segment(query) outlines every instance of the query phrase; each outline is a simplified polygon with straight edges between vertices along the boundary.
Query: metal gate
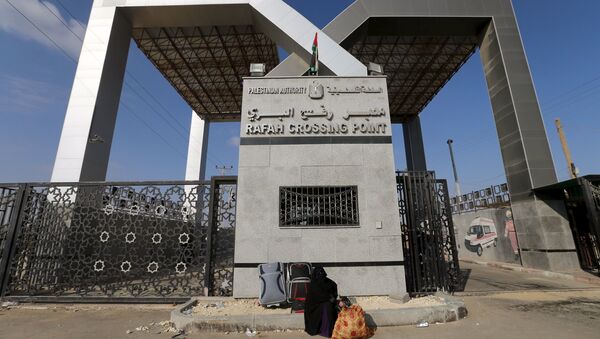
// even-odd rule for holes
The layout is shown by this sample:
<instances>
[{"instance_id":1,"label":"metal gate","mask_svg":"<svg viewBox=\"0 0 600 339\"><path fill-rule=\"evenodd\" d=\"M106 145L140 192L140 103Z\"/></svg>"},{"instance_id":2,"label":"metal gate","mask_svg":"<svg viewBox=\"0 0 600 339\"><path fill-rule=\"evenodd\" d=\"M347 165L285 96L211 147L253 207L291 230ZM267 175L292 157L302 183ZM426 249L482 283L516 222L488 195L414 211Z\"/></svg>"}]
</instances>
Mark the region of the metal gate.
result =
<instances>
[{"instance_id":1,"label":"metal gate","mask_svg":"<svg viewBox=\"0 0 600 339\"><path fill-rule=\"evenodd\" d=\"M454 230L451 213L451 209L446 180L435 179L435 172L399 172L397 174L397 184L399 208L402 232L407 291L412 294L430 293L442 290L453 293L459 282L460 271Z\"/></svg>"},{"instance_id":2,"label":"metal gate","mask_svg":"<svg viewBox=\"0 0 600 339\"><path fill-rule=\"evenodd\" d=\"M236 199L236 177L218 177L210 181L186 182L133 182L25 184L0 189L0 260L1 296L14 299L39 300L60 297L61 300L159 302L182 300L199 295L231 295L233 283L233 259Z\"/></svg>"},{"instance_id":3,"label":"metal gate","mask_svg":"<svg viewBox=\"0 0 600 339\"><path fill-rule=\"evenodd\" d=\"M581 267L588 272L600 275L600 186L597 186L598 182L597 178L591 178L582 177L572 181L572 185L567 186L562 190L569 220L573 234L578 254Z\"/></svg>"}]
</instances>

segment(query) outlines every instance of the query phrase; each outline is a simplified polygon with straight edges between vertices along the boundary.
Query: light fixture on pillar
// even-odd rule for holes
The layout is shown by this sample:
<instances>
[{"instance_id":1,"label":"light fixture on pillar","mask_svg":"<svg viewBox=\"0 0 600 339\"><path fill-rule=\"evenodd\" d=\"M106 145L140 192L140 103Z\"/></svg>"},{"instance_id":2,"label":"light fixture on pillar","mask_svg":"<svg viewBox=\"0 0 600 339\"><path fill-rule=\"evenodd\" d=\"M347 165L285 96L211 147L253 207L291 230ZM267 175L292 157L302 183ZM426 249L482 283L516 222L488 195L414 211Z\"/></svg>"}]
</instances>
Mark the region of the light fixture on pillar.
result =
<instances>
[{"instance_id":1,"label":"light fixture on pillar","mask_svg":"<svg viewBox=\"0 0 600 339\"><path fill-rule=\"evenodd\" d=\"M88 142L89 143L93 144L96 143L104 143L104 139L100 136L97 134L93 134L93 136L89 137Z\"/></svg>"},{"instance_id":2,"label":"light fixture on pillar","mask_svg":"<svg viewBox=\"0 0 600 339\"><path fill-rule=\"evenodd\" d=\"M265 75L266 71L266 65L263 63L251 63L250 66L250 75L253 77L262 77Z\"/></svg>"},{"instance_id":3,"label":"light fixture on pillar","mask_svg":"<svg viewBox=\"0 0 600 339\"><path fill-rule=\"evenodd\" d=\"M370 61L367 68L368 70L368 74L371 75L383 75L383 66L382 66L379 64L371 62Z\"/></svg>"}]
</instances>

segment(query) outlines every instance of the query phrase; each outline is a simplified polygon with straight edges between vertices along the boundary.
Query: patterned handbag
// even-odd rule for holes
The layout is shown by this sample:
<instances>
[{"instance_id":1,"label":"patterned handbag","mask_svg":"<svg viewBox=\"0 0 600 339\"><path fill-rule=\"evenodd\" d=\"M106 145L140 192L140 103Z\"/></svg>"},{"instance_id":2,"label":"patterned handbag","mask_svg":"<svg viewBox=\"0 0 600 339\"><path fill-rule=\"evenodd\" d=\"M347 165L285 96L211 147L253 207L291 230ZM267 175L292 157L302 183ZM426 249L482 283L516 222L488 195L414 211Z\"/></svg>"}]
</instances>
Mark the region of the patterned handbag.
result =
<instances>
[{"instance_id":1,"label":"patterned handbag","mask_svg":"<svg viewBox=\"0 0 600 339\"><path fill-rule=\"evenodd\" d=\"M374 329L368 327L365 320L365 311L358 305L355 304L351 306L344 308L339 312L331 339L364 339L372 337L376 333Z\"/></svg>"}]
</instances>

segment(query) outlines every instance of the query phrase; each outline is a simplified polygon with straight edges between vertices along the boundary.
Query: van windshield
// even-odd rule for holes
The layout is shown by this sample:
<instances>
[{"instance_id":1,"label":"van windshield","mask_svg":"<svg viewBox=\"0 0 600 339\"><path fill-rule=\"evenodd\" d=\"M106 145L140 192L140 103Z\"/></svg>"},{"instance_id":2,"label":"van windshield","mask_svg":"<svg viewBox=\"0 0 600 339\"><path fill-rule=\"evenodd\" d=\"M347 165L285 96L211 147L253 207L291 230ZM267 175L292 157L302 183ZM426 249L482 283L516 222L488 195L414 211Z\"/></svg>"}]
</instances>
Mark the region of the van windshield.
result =
<instances>
[{"instance_id":1,"label":"van windshield","mask_svg":"<svg viewBox=\"0 0 600 339\"><path fill-rule=\"evenodd\" d=\"M477 234L481 234L482 232L482 227L479 225L475 225L477 226L471 226L468 231L469 236L470 235Z\"/></svg>"}]
</instances>

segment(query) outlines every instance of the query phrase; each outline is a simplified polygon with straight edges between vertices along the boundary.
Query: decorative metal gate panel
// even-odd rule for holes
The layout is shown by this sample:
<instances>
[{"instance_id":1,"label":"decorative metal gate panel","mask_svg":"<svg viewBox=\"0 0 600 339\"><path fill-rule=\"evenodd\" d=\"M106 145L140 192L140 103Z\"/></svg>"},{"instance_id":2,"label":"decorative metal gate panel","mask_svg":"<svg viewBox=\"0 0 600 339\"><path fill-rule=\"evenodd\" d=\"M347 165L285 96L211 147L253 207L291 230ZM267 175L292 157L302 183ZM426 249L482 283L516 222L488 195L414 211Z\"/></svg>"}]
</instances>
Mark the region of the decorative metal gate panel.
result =
<instances>
[{"instance_id":1,"label":"decorative metal gate panel","mask_svg":"<svg viewBox=\"0 0 600 339\"><path fill-rule=\"evenodd\" d=\"M13 232L11 232L11 224L14 223L13 217L14 219L17 213L15 212L22 196L22 190L19 189L19 186L0 186L0 289L2 286L2 281L6 271L7 258L10 252L10 246L13 236Z\"/></svg>"},{"instance_id":2,"label":"decorative metal gate panel","mask_svg":"<svg viewBox=\"0 0 600 339\"><path fill-rule=\"evenodd\" d=\"M434 172L414 172L397 172L397 184L400 216L403 238L403 247L407 288L408 292L414 294L431 293L441 290L453 293L458 284L460 271L454 229L451 214L451 209L446 180L436 180Z\"/></svg>"},{"instance_id":3,"label":"decorative metal gate panel","mask_svg":"<svg viewBox=\"0 0 600 339\"><path fill-rule=\"evenodd\" d=\"M591 177L590 179L583 177L577 179L577 186L570 187L563 190L565 193L565 201L574 238L578 252L581 267L588 272L600 275L600 187L597 180L593 181Z\"/></svg>"},{"instance_id":4,"label":"decorative metal gate panel","mask_svg":"<svg viewBox=\"0 0 600 339\"><path fill-rule=\"evenodd\" d=\"M236 179L229 180L221 180L217 182L213 181L213 187L211 199L211 211L210 220L213 220L213 226L209 230L209 239L213 239L209 244L209 253L212 253L208 269L211 274L208 278L207 286L210 286L211 291L211 295L229 296L233 295L233 276L235 237L237 190Z\"/></svg>"},{"instance_id":5,"label":"decorative metal gate panel","mask_svg":"<svg viewBox=\"0 0 600 339\"><path fill-rule=\"evenodd\" d=\"M10 223L10 221L14 207L17 194L17 188L13 187L0 187L0 261L3 252L8 234Z\"/></svg>"},{"instance_id":6,"label":"decorative metal gate panel","mask_svg":"<svg viewBox=\"0 0 600 339\"><path fill-rule=\"evenodd\" d=\"M15 196L22 194L23 200L18 209L13 209L13 221L8 227L6 244L1 267L6 267L1 292L3 297L37 299L56 297L75 299L169 301L200 295L216 293L230 295L233 277L233 239L235 227L235 177L214 179L210 182L176 182L41 184L24 185ZM217 283L219 288L213 288L213 281Z\"/></svg>"}]
</instances>

